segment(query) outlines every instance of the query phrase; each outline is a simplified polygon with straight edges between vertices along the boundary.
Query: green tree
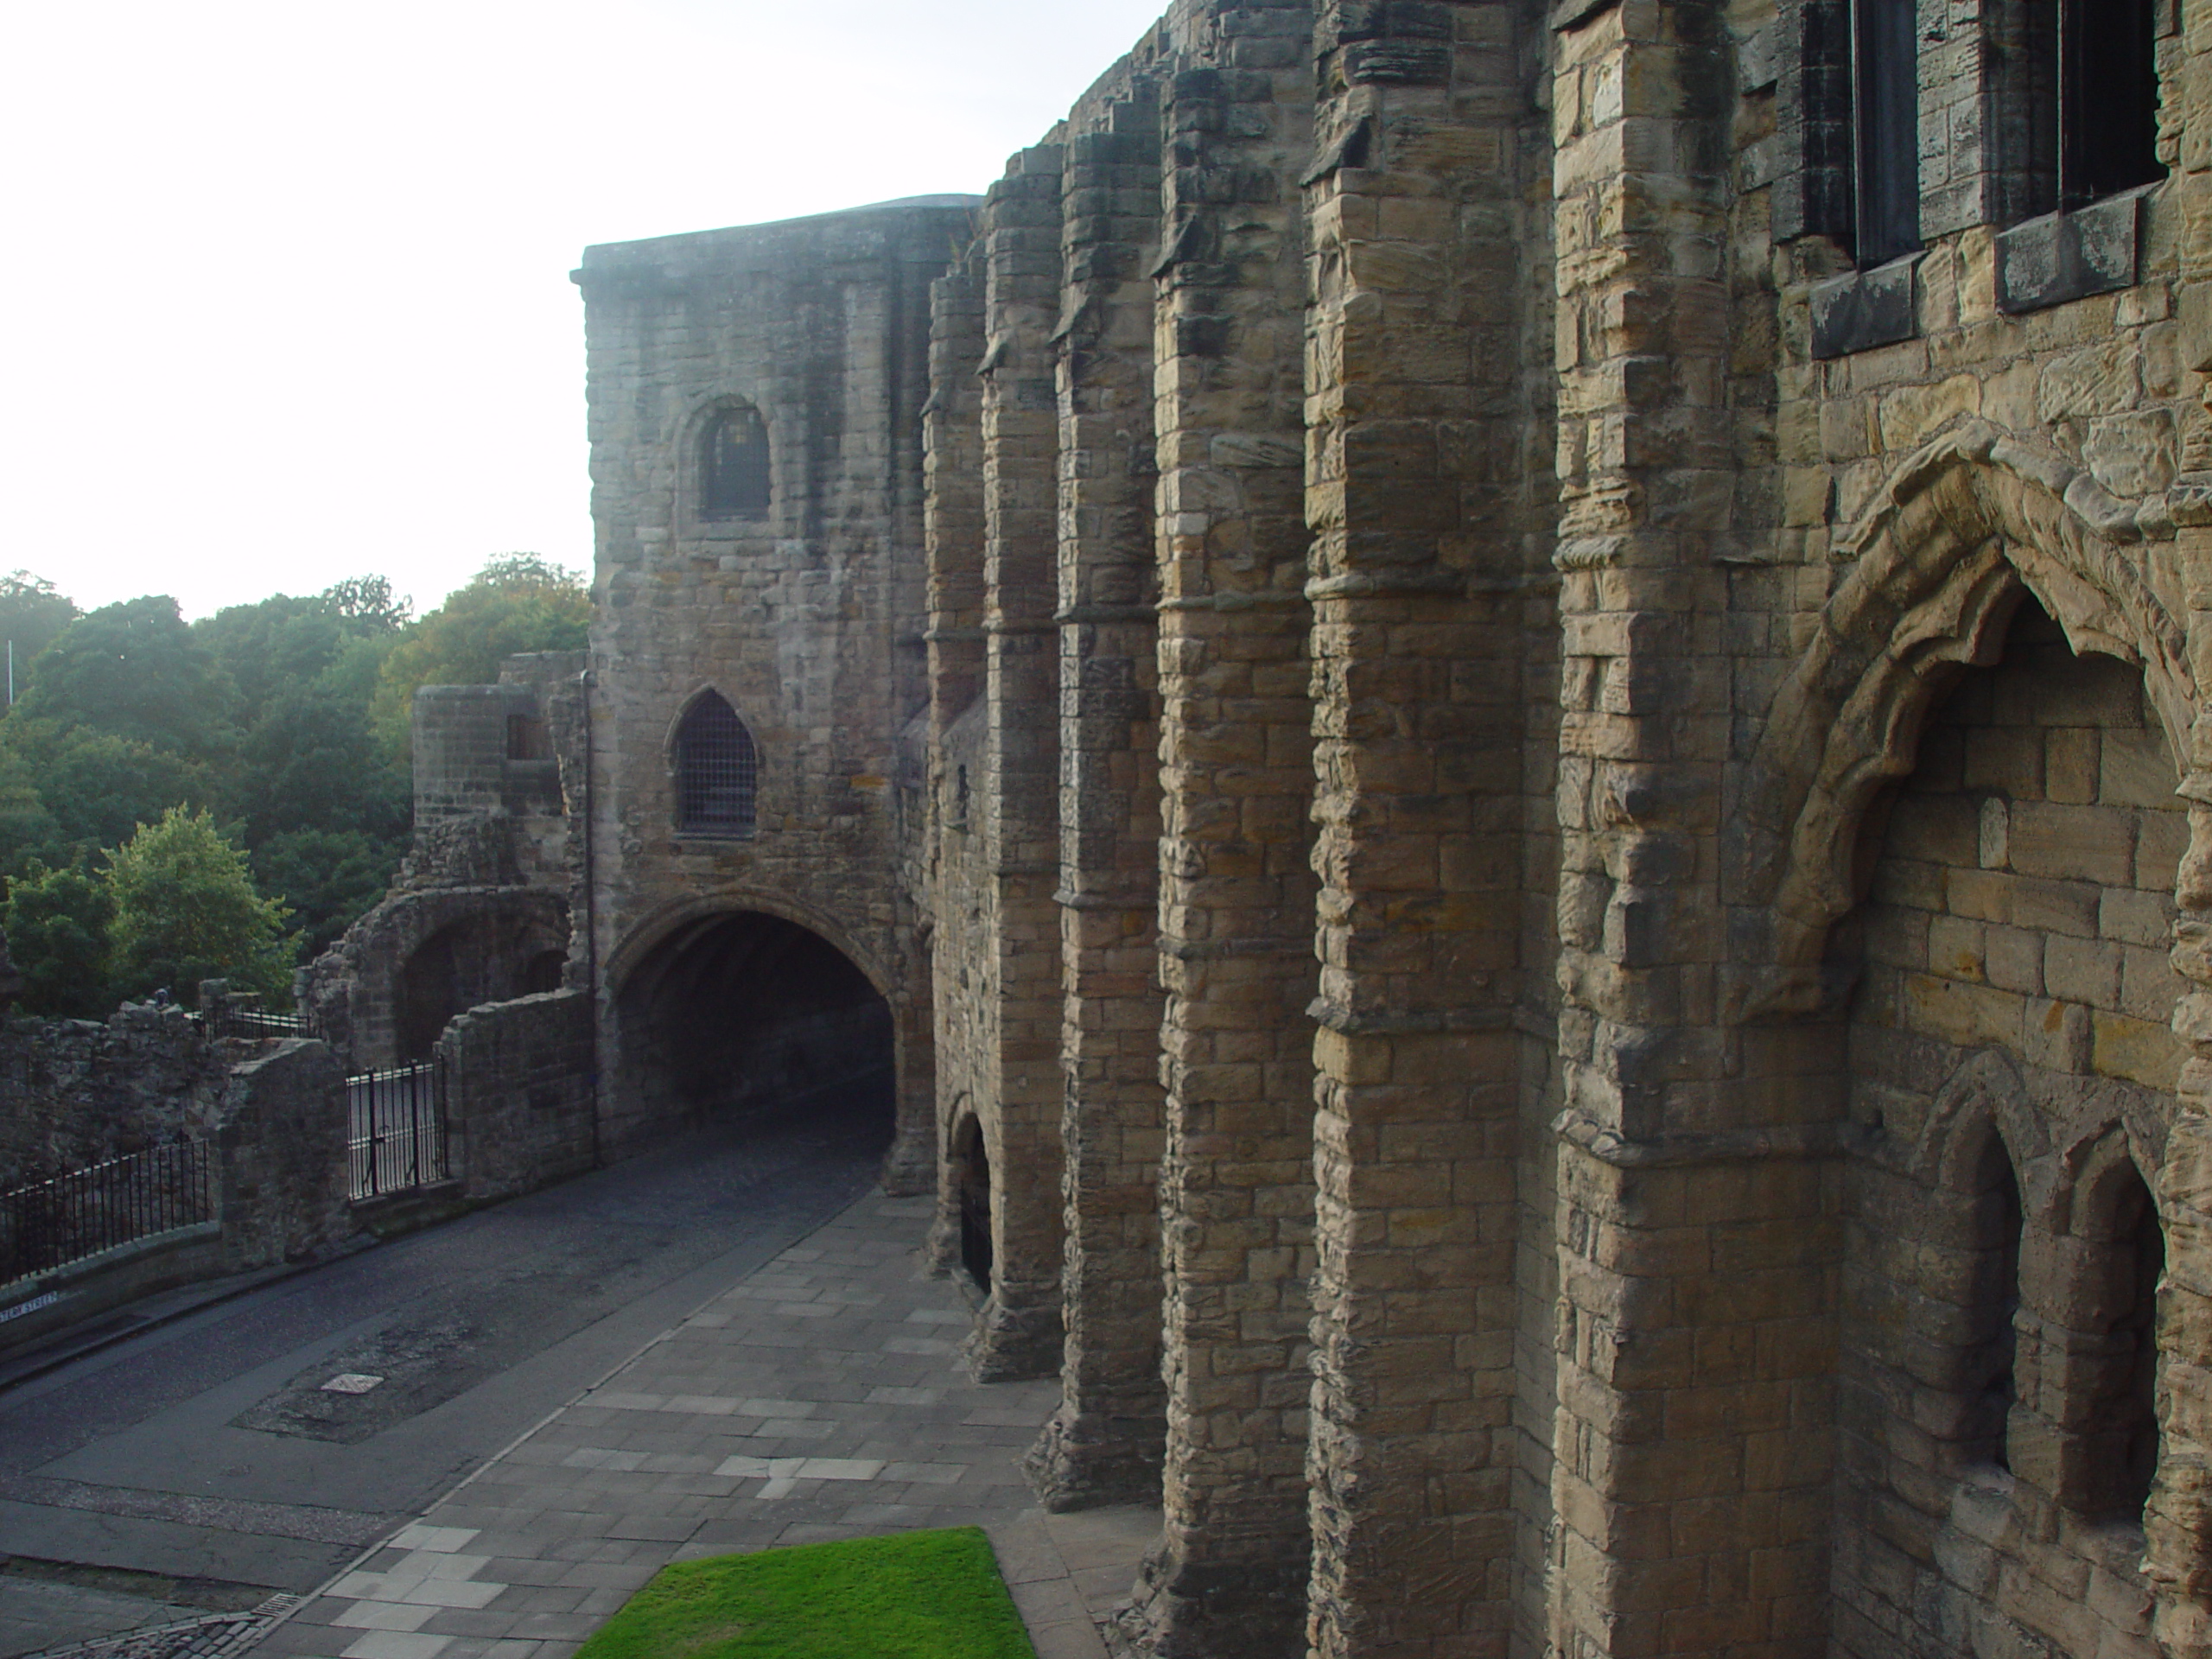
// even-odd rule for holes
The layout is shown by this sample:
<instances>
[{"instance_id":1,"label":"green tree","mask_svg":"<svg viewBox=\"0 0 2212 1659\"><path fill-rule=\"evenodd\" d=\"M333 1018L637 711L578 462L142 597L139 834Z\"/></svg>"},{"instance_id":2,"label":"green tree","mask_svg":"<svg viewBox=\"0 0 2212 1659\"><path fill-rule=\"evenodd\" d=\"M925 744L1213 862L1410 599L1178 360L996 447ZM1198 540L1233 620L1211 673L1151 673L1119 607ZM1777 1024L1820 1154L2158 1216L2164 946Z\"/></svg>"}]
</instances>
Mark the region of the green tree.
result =
<instances>
[{"instance_id":1,"label":"green tree","mask_svg":"<svg viewBox=\"0 0 2212 1659\"><path fill-rule=\"evenodd\" d=\"M235 772L223 798L225 812L244 820L245 845L257 849L274 836L305 831L357 830L387 842L405 836L411 808L405 774L378 749L370 731L365 708L317 686L276 703L245 733Z\"/></svg>"},{"instance_id":2,"label":"green tree","mask_svg":"<svg viewBox=\"0 0 2212 1659\"><path fill-rule=\"evenodd\" d=\"M174 598L147 596L103 607L72 622L39 658L10 720L43 724L64 732L84 728L205 762L227 755L236 741L228 720L234 692L213 658L183 621Z\"/></svg>"},{"instance_id":3,"label":"green tree","mask_svg":"<svg viewBox=\"0 0 2212 1659\"><path fill-rule=\"evenodd\" d=\"M582 650L588 643L591 607L588 587L582 577L534 554L516 553L493 559L469 582L412 626L383 663L372 715L375 730L391 754L406 753L412 695L423 684L493 684L503 658L520 652Z\"/></svg>"},{"instance_id":4,"label":"green tree","mask_svg":"<svg viewBox=\"0 0 2212 1659\"><path fill-rule=\"evenodd\" d=\"M31 662L80 614L77 606L46 579L19 569L0 579L0 653L12 663L15 686L19 690L27 683Z\"/></svg>"},{"instance_id":5,"label":"green tree","mask_svg":"<svg viewBox=\"0 0 2212 1659\"><path fill-rule=\"evenodd\" d=\"M99 1019L113 1009L109 974L113 899L106 881L87 871L82 859L54 869L32 859L25 873L8 883L5 925L10 950L24 979L23 1004L29 1012L61 1017Z\"/></svg>"},{"instance_id":6,"label":"green tree","mask_svg":"<svg viewBox=\"0 0 2212 1659\"><path fill-rule=\"evenodd\" d=\"M230 607L190 626L193 634L228 676L237 695L232 713L236 724L244 729L312 684L326 684L327 677L356 645L367 642L378 662L406 623L411 601L393 596L388 579L377 576L349 578L315 595L299 597L280 594L251 604Z\"/></svg>"},{"instance_id":7,"label":"green tree","mask_svg":"<svg viewBox=\"0 0 2212 1659\"><path fill-rule=\"evenodd\" d=\"M55 852L67 842L54 817L43 803L39 786L40 774L19 755L0 744L0 873L24 870L28 858L41 852Z\"/></svg>"},{"instance_id":8,"label":"green tree","mask_svg":"<svg viewBox=\"0 0 2212 1659\"><path fill-rule=\"evenodd\" d=\"M287 994L296 942L285 934L286 906L257 893L245 855L226 837L209 814L174 806L110 855L107 879L115 902L111 936L115 988L125 997L142 996L165 984L187 994L202 978L226 977L237 987L280 999Z\"/></svg>"},{"instance_id":9,"label":"green tree","mask_svg":"<svg viewBox=\"0 0 2212 1659\"><path fill-rule=\"evenodd\" d=\"M275 835L254 850L251 859L259 887L289 907L301 928L300 960L311 961L382 899L397 867L400 849L397 840L378 838L357 830L307 830Z\"/></svg>"},{"instance_id":10,"label":"green tree","mask_svg":"<svg viewBox=\"0 0 2212 1659\"><path fill-rule=\"evenodd\" d=\"M15 762L35 776L40 800L54 827L54 836L42 849L51 861L119 844L140 824L152 822L171 805L206 805L213 796L213 777L207 764L152 744L86 728L61 728L49 721L10 721L7 728L8 747Z\"/></svg>"}]
</instances>

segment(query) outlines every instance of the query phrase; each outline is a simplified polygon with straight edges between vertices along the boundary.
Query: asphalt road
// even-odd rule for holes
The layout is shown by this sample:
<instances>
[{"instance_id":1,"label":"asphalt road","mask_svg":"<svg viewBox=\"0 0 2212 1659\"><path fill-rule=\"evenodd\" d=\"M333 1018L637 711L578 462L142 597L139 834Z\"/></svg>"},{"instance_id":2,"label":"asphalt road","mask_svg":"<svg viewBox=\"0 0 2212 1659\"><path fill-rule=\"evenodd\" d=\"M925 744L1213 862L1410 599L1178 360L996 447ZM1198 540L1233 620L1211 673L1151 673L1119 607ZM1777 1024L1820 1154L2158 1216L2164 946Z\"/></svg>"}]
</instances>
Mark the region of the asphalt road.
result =
<instances>
[{"instance_id":1,"label":"asphalt road","mask_svg":"<svg viewBox=\"0 0 2212 1659\"><path fill-rule=\"evenodd\" d=\"M274 1591L308 1592L552 1411L690 1312L840 1211L871 1185L888 1136L878 1089L846 1099L819 1096L783 1111L687 1135L631 1161L350 1256L209 1307L0 1394L0 1655L18 1654L190 1612L249 1606ZM384 1378L365 1394L333 1393L321 1385L346 1372Z\"/></svg>"}]
</instances>

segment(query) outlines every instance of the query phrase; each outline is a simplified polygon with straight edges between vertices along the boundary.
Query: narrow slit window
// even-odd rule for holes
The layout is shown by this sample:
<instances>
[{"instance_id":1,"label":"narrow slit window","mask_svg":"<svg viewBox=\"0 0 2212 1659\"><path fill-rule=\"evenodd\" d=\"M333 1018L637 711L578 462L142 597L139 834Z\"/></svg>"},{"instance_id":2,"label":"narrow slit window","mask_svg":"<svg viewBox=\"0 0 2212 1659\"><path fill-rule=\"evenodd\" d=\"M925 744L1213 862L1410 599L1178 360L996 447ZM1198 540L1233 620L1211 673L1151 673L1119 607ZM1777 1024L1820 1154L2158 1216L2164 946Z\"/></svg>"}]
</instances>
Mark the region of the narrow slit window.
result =
<instances>
[{"instance_id":1,"label":"narrow slit window","mask_svg":"<svg viewBox=\"0 0 2212 1659\"><path fill-rule=\"evenodd\" d=\"M1919 219L1917 28L1915 0L1851 0L1853 154L1853 256L1860 268L1872 268L1917 250L1921 245Z\"/></svg>"},{"instance_id":2,"label":"narrow slit window","mask_svg":"<svg viewBox=\"0 0 2212 1659\"><path fill-rule=\"evenodd\" d=\"M757 752L747 728L727 701L712 690L703 693L685 714L678 728L677 747L677 823L680 830L701 834L733 836L751 834L755 825L758 774Z\"/></svg>"},{"instance_id":3,"label":"narrow slit window","mask_svg":"<svg viewBox=\"0 0 2212 1659\"><path fill-rule=\"evenodd\" d=\"M2115 1450L2120 1460L2113 1510L2124 1519L2139 1516L2151 1491L2158 1465L2159 1439L2156 1400L2158 1353L2156 1334L2157 1291L2164 1267L2164 1240L2155 1202L2139 1178L2120 1215L2121 1229L2114 1244L2127 1285L2113 1334L2117 1351L2112 1394L2113 1418L2122 1428Z\"/></svg>"},{"instance_id":4,"label":"narrow slit window","mask_svg":"<svg viewBox=\"0 0 2212 1659\"><path fill-rule=\"evenodd\" d=\"M702 436L701 516L712 521L764 515L770 503L770 461L767 434L760 413L750 406L734 406L717 410L709 422Z\"/></svg>"},{"instance_id":5,"label":"narrow slit window","mask_svg":"<svg viewBox=\"0 0 2212 1659\"><path fill-rule=\"evenodd\" d=\"M2019 1305L2018 1283L2024 1212L2018 1185L2009 1154L2000 1137L1991 1131L1976 1163L1974 1201L1975 1262L1970 1343L1964 1380L1967 1396L1963 1452L1967 1460L2010 1469L2009 1421L2017 1391L2017 1316Z\"/></svg>"}]
</instances>

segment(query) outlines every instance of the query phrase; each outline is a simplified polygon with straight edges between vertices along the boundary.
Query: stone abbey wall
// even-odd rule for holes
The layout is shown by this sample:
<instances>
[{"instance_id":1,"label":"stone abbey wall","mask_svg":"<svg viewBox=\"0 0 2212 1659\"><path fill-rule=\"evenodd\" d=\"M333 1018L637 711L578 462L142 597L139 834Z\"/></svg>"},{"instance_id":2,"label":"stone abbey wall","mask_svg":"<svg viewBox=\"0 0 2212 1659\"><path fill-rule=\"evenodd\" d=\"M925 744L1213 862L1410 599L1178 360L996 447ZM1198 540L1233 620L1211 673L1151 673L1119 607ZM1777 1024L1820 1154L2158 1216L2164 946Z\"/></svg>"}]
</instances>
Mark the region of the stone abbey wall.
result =
<instances>
[{"instance_id":1,"label":"stone abbey wall","mask_svg":"<svg viewBox=\"0 0 2212 1659\"><path fill-rule=\"evenodd\" d=\"M2054 213L2034 157L2033 7L1923 8L1915 20L1921 251L1859 270L1852 259L1849 9L1833 0L1180 0L986 192L589 251L584 264L599 564L589 672L537 675L561 804L491 887L566 908L566 990L588 997L601 1153L841 1056L897 1065L893 1185L938 1186L937 1262L977 1281L976 1372L1060 1377L1063 1399L1027 1467L1046 1503L1158 1500L1163 1519L1117 1638L1160 1659L2212 1654L2212 745L2201 728L2212 574L2211 16L2152 8L2163 179ZM683 721L711 690L744 722L760 762L749 828L699 834L677 793ZM425 856L478 868L493 808L471 797Z\"/></svg>"}]
</instances>

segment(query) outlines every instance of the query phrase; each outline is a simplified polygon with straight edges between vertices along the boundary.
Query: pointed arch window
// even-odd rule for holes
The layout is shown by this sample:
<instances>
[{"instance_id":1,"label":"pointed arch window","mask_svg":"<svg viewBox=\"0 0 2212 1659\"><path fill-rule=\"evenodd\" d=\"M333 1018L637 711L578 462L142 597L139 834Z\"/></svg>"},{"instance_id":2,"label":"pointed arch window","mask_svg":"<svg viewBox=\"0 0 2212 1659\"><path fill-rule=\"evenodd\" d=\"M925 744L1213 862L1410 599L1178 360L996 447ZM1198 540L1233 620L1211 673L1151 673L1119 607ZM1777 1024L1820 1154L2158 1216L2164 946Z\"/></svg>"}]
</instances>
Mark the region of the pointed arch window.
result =
<instances>
[{"instance_id":1,"label":"pointed arch window","mask_svg":"<svg viewBox=\"0 0 2212 1659\"><path fill-rule=\"evenodd\" d=\"M769 445L766 426L759 411L749 404L735 404L715 410L702 430L699 472L701 518L709 521L762 517L769 507L771 490Z\"/></svg>"},{"instance_id":2,"label":"pointed arch window","mask_svg":"<svg viewBox=\"0 0 2212 1659\"><path fill-rule=\"evenodd\" d=\"M678 725L676 747L677 827L685 832L718 836L750 836L755 826L758 779L758 753L746 726L726 699L709 690L695 700Z\"/></svg>"}]
</instances>

